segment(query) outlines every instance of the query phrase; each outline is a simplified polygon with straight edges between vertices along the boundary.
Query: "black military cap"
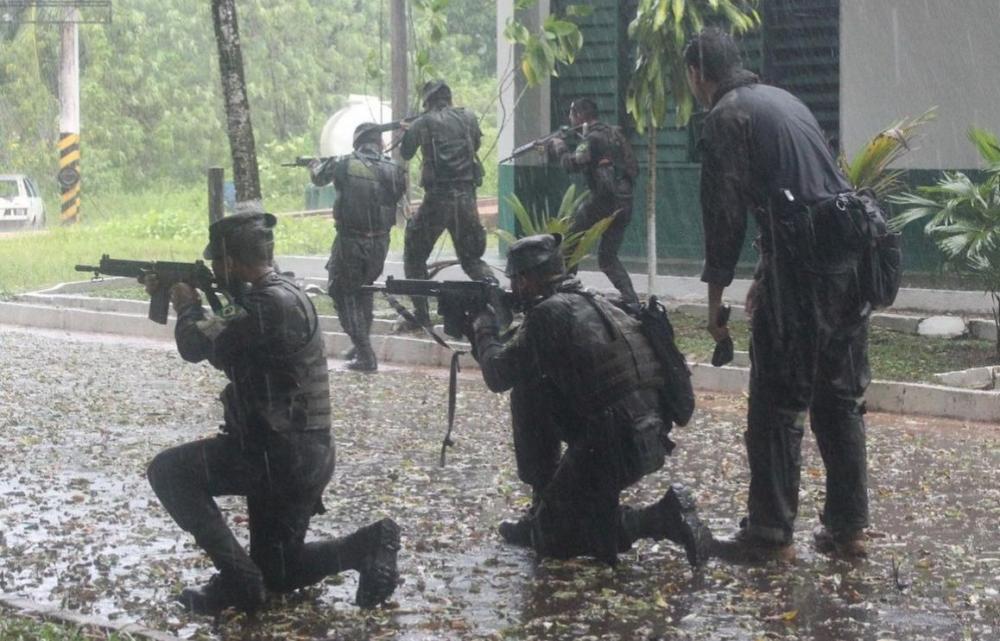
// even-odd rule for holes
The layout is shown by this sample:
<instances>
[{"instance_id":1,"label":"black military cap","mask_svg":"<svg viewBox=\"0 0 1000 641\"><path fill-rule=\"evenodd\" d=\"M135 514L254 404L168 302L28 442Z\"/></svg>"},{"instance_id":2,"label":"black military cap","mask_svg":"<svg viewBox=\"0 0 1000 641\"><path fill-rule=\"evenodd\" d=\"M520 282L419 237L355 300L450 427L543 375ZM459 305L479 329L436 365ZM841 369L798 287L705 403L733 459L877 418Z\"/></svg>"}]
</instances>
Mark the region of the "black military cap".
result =
<instances>
[{"instance_id":1,"label":"black military cap","mask_svg":"<svg viewBox=\"0 0 1000 641\"><path fill-rule=\"evenodd\" d=\"M353 134L353 144L355 147L364 142L370 140L374 141L379 139L381 135L380 127L377 123L369 122L365 122L356 127Z\"/></svg>"},{"instance_id":2,"label":"black military cap","mask_svg":"<svg viewBox=\"0 0 1000 641\"><path fill-rule=\"evenodd\" d=\"M507 276L511 277L542 266L547 266L549 272L556 274L564 271L564 265L561 250L562 235L558 234L541 234L522 238L512 244L508 252L507 263L505 271Z\"/></svg>"},{"instance_id":3,"label":"black military cap","mask_svg":"<svg viewBox=\"0 0 1000 641\"><path fill-rule=\"evenodd\" d=\"M423 86L421 92L422 102L426 103L432 98L440 94L443 97L451 98L451 90L448 84L442 79L427 81Z\"/></svg>"},{"instance_id":4,"label":"black military cap","mask_svg":"<svg viewBox=\"0 0 1000 641\"><path fill-rule=\"evenodd\" d=\"M255 246L273 242L273 228L277 223L276 217L269 213L240 213L225 217L211 224L209 228L209 242L204 251L203 255L206 260L221 259L226 251L226 246L232 248L238 245L244 245Z\"/></svg>"}]
</instances>

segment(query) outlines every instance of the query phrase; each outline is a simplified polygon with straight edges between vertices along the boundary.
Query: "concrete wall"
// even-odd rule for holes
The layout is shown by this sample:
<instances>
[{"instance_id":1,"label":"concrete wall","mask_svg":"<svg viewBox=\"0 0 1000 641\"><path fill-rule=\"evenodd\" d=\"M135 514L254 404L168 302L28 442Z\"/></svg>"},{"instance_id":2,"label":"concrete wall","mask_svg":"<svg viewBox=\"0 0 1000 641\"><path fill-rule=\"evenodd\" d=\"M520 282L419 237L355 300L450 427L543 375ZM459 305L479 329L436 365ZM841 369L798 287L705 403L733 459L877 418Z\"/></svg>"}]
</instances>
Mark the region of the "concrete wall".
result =
<instances>
[{"instance_id":1,"label":"concrete wall","mask_svg":"<svg viewBox=\"0 0 1000 641\"><path fill-rule=\"evenodd\" d=\"M919 115L931 106L938 105L938 119L926 128L926 137L919 142L919 149L908 155L902 166L919 169L971 169L979 166L978 154L966 138L967 127L974 125L1000 133L1000 91L996 82L1000 75L1000 38L996 37L1000 19L1000 3L996 0L842 0L840 37L841 97L841 134L845 150L854 154L871 136L902 117Z\"/></svg>"}]
</instances>

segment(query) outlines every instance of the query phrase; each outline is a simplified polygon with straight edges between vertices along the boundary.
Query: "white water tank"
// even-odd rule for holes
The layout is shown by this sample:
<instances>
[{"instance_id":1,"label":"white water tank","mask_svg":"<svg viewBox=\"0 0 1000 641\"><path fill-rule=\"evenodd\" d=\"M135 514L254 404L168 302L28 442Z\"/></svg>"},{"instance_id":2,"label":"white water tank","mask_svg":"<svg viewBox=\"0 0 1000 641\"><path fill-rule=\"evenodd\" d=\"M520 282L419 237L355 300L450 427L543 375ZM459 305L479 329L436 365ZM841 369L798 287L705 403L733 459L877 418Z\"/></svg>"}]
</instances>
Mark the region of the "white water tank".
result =
<instances>
[{"instance_id":1,"label":"white water tank","mask_svg":"<svg viewBox=\"0 0 1000 641\"><path fill-rule=\"evenodd\" d=\"M353 151L353 132L358 125L367 122L385 123L391 121L392 117L391 107L389 103L382 102L375 96L370 96L351 94L348 98L347 104L328 119L323 128L320 139L319 152L322 157L345 155ZM390 134L386 133L385 139L388 143Z\"/></svg>"}]
</instances>

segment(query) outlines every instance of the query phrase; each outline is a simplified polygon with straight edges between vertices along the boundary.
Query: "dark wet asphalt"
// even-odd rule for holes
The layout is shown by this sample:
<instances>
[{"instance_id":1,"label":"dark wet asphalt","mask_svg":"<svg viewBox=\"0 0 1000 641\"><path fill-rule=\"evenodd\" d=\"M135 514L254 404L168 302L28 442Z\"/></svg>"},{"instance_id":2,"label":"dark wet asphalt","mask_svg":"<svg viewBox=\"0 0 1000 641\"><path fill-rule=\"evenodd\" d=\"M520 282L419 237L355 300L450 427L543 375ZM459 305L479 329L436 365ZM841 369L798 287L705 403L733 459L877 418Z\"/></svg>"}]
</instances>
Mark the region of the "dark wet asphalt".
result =
<instances>
[{"instance_id":1,"label":"dark wet asphalt","mask_svg":"<svg viewBox=\"0 0 1000 641\"><path fill-rule=\"evenodd\" d=\"M522 509L528 501L513 472L505 397L491 395L472 375L462 380L456 442L445 470L436 467L445 414L446 380L439 372L397 370L373 376L337 374L333 379L339 465L325 499L329 512L315 519L311 536L334 536L383 516L395 517L404 528L403 583L389 608L363 615L351 605L356 582L351 573L273 604L258 620L190 618L169 600L182 585L207 579L211 570L190 540L170 523L144 480L144 465L158 449L212 433L220 414L215 398L223 379L208 367L186 365L166 346L150 343L68 338L53 333L0 330L0 425L4 437L0 462L0 590L117 620L131 620L193 638L286 639L678 639L955 640L1000 638L1000 427L884 415L869 416L873 530L870 560L852 565L815 554L808 542L822 501L822 464L810 440L805 453L796 565L738 568L715 562L692 574L678 549L665 544L641 543L613 571L586 560L538 563L529 552L503 546L494 532L497 521ZM712 528L725 533L739 520L747 476L741 441L744 399L704 395L693 424L674 433L680 446L666 468L625 495L632 504L654 501L673 479L692 483ZM220 502L240 536L246 536L242 501L227 498Z\"/></svg>"}]
</instances>

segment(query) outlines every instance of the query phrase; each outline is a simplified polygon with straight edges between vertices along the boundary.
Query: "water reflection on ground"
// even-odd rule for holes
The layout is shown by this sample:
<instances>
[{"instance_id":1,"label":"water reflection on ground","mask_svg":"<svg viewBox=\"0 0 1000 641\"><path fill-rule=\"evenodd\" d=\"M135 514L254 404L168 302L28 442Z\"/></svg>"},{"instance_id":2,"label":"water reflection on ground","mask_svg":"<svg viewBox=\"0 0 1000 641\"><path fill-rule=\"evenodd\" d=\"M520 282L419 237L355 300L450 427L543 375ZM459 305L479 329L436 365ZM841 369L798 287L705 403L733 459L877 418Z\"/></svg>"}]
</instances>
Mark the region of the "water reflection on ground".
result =
<instances>
[{"instance_id":1,"label":"water reflection on ground","mask_svg":"<svg viewBox=\"0 0 1000 641\"><path fill-rule=\"evenodd\" d=\"M817 639L994 639L1000 637L1000 547L996 528L1000 510L1000 427L884 415L869 416L873 534L871 559L852 565L815 554L808 543L823 496L822 464L811 441L805 450L796 564L788 566L735 567L716 562L693 574L676 547L648 542L634 547L614 570L587 560L538 563L531 553L500 544L495 523L522 510L529 501L514 474L505 397L490 394L472 375L462 379L455 447L444 470L436 465L446 410L446 379L438 372L395 370L372 376L342 373L333 376L339 467L325 498L329 512L315 519L311 536L334 536L388 514L404 526L403 582L390 606L367 615L352 606L355 578L351 573L275 602L255 622L228 616L217 621L185 615L170 599L181 586L206 580L211 569L190 540L170 522L145 482L144 465L159 449L211 433L220 418L214 398L223 380L214 370L183 364L167 345L60 337L49 333L0 331L0 419L5 437L0 467L0 591L118 620L135 621L185 637L269 639ZM744 502L747 477L742 440L743 398L703 395L694 422L674 434L680 446L667 467L626 494L628 503L652 502L676 479L693 484L712 529L724 533L735 525ZM224 499L221 504L240 536L246 536L242 501Z\"/></svg>"}]
</instances>

